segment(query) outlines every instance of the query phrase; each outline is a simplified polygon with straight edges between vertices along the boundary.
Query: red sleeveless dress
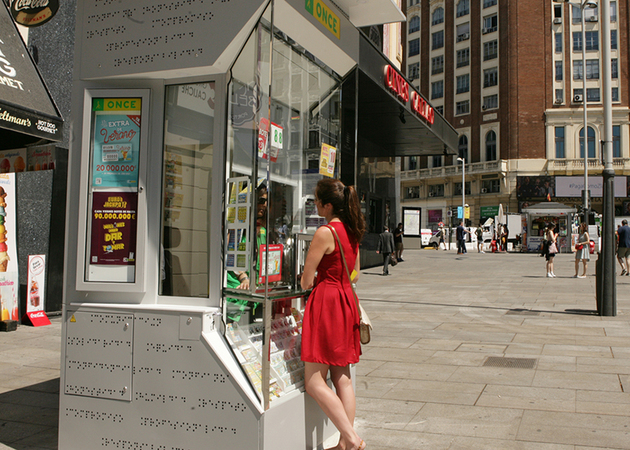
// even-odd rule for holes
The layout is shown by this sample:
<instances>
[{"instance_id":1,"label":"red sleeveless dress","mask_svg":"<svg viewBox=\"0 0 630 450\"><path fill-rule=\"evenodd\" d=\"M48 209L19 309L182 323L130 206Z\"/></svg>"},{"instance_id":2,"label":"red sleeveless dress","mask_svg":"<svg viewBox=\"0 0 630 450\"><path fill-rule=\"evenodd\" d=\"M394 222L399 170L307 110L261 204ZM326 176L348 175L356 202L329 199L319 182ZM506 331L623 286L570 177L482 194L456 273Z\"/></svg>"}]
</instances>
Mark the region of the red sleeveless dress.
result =
<instances>
[{"instance_id":1,"label":"red sleeveless dress","mask_svg":"<svg viewBox=\"0 0 630 450\"><path fill-rule=\"evenodd\" d=\"M317 268L317 281L306 305L303 320L301 351L301 361L338 366L343 366L358 362L361 351L359 324L359 315L350 282L347 278L346 270L341 259L341 255L336 238L334 252L323 256ZM358 252L358 243L349 235L343 222L332 222L328 225L334 227L342 244L350 273L354 268Z\"/></svg>"}]
</instances>

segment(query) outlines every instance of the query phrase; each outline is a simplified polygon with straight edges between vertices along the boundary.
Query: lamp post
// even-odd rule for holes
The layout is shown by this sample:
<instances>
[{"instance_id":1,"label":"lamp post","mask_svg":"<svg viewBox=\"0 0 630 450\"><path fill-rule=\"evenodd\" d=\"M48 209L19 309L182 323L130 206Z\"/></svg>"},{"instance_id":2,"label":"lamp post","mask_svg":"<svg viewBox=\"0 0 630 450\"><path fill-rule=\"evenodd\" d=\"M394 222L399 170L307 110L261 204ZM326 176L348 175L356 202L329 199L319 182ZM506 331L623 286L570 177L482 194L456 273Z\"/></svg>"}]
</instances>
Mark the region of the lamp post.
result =
<instances>
[{"instance_id":1,"label":"lamp post","mask_svg":"<svg viewBox=\"0 0 630 450\"><path fill-rule=\"evenodd\" d=\"M589 211L589 199L590 195L588 177L588 131L587 100L586 77L586 51L585 28L585 17L584 10L588 8L597 8L597 4L591 0L585 0L580 3L576 3L563 0L552 0L556 3L567 3L573 7L580 9L581 21L582 60L583 94L582 92L583 110L583 132L584 138L583 143L584 159L584 190L582 191L584 220L588 225Z\"/></svg>"},{"instance_id":2,"label":"lamp post","mask_svg":"<svg viewBox=\"0 0 630 450\"><path fill-rule=\"evenodd\" d=\"M465 225L465 204L466 206L465 199L465 158L459 157L458 156L457 160L462 162L462 220Z\"/></svg>"}]
</instances>

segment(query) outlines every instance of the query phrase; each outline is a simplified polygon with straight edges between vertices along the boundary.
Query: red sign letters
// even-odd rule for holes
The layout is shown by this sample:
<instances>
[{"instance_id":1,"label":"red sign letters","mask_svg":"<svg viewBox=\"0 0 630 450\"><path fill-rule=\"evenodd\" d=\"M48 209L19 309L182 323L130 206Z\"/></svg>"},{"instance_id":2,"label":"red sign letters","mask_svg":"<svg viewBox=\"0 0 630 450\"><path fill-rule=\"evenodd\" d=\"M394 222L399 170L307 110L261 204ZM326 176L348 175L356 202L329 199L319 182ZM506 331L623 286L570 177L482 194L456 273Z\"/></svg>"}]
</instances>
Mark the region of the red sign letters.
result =
<instances>
[{"instance_id":1,"label":"red sign letters","mask_svg":"<svg viewBox=\"0 0 630 450\"><path fill-rule=\"evenodd\" d=\"M385 84L396 96L400 100L407 105L408 100L412 100L410 106L412 111L432 125L434 122L434 110L420 94L414 90L411 90L411 97L410 94L410 86L406 81L392 66L388 65L386 68L385 77Z\"/></svg>"}]
</instances>

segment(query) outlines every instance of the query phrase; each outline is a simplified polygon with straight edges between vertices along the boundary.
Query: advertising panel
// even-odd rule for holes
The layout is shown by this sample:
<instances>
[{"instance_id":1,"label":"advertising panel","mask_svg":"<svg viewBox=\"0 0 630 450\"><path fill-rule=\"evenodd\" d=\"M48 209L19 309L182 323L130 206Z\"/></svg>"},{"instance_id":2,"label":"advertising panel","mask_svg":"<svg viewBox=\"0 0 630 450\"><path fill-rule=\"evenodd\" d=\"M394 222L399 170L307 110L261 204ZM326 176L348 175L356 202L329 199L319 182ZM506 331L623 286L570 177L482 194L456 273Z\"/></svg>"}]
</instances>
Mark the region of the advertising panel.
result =
<instances>
[{"instance_id":1,"label":"advertising panel","mask_svg":"<svg viewBox=\"0 0 630 450\"><path fill-rule=\"evenodd\" d=\"M16 233L17 229L16 212L15 177L14 173L0 174L0 304L1 320L19 320L19 284Z\"/></svg>"},{"instance_id":2,"label":"advertising panel","mask_svg":"<svg viewBox=\"0 0 630 450\"><path fill-rule=\"evenodd\" d=\"M127 192L94 192L92 206L92 227L90 263L104 265L122 265L126 266L135 265L137 225L137 214L138 194Z\"/></svg>"},{"instance_id":3,"label":"advertising panel","mask_svg":"<svg viewBox=\"0 0 630 450\"><path fill-rule=\"evenodd\" d=\"M403 208L403 227L405 236L421 236L421 208Z\"/></svg>"},{"instance_id":4,"label":"advertising panel","mask_svg":"<svg viewBox=\"0 0 630 450\"><path fill-rule=\"evenodd\" d=\"M138 183L141 115L141 98L94 98L93 102L94 124L92 169L92 186L99 188L111 188L132 187L137 188Z\"/></svg>"}]
</instances>

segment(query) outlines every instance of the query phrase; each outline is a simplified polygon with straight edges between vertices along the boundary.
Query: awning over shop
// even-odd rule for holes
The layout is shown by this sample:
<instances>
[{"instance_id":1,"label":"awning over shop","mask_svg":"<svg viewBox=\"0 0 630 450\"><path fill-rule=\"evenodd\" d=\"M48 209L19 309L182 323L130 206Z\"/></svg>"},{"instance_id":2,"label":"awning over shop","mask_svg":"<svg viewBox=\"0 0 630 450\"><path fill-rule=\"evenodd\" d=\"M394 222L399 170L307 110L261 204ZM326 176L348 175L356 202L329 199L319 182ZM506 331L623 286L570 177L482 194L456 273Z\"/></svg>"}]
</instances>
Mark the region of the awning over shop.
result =
<instances>
[{"instance_id":1,"label":"awning over shop","mask_svg":"<svg viewBox=\"0 0 630 450\"><path fill-rule=\"evenodd\" d=\"M3 1L0 11L0 149L7 149L19 147L44 139L57 142L62 140L63 120L42 79L21 37L6 5Z\"/></svg>"},{"instance_id":2,"label":"awning over shop","mask_svg":"<svg viewBox=\"0 0 630 450\"><path fill-rule=\"evenodd\" d=\"M528 214L535 215L548 215L552 216L559 215L575 214L577 211L577 209L560 203L554 202L541 202L522 209L523 212Z\"/></svg>"},{"instance_id":3,"label":"awning over shop","mask_svg":"<svg viewBox=\"0 0 630 450\"><path fill-rule=\"evenodd\" d=\"M457 154L458 136L457 132L439 113L435 112L427 100L418 92L411 85L391 64L383 54L372 45L368 38L362 35L360 45L360 61L357 69L358 77L358 134L358 156L365 157L408 156L423 156L449 154Z\"/></svg>"}]
</instances>

